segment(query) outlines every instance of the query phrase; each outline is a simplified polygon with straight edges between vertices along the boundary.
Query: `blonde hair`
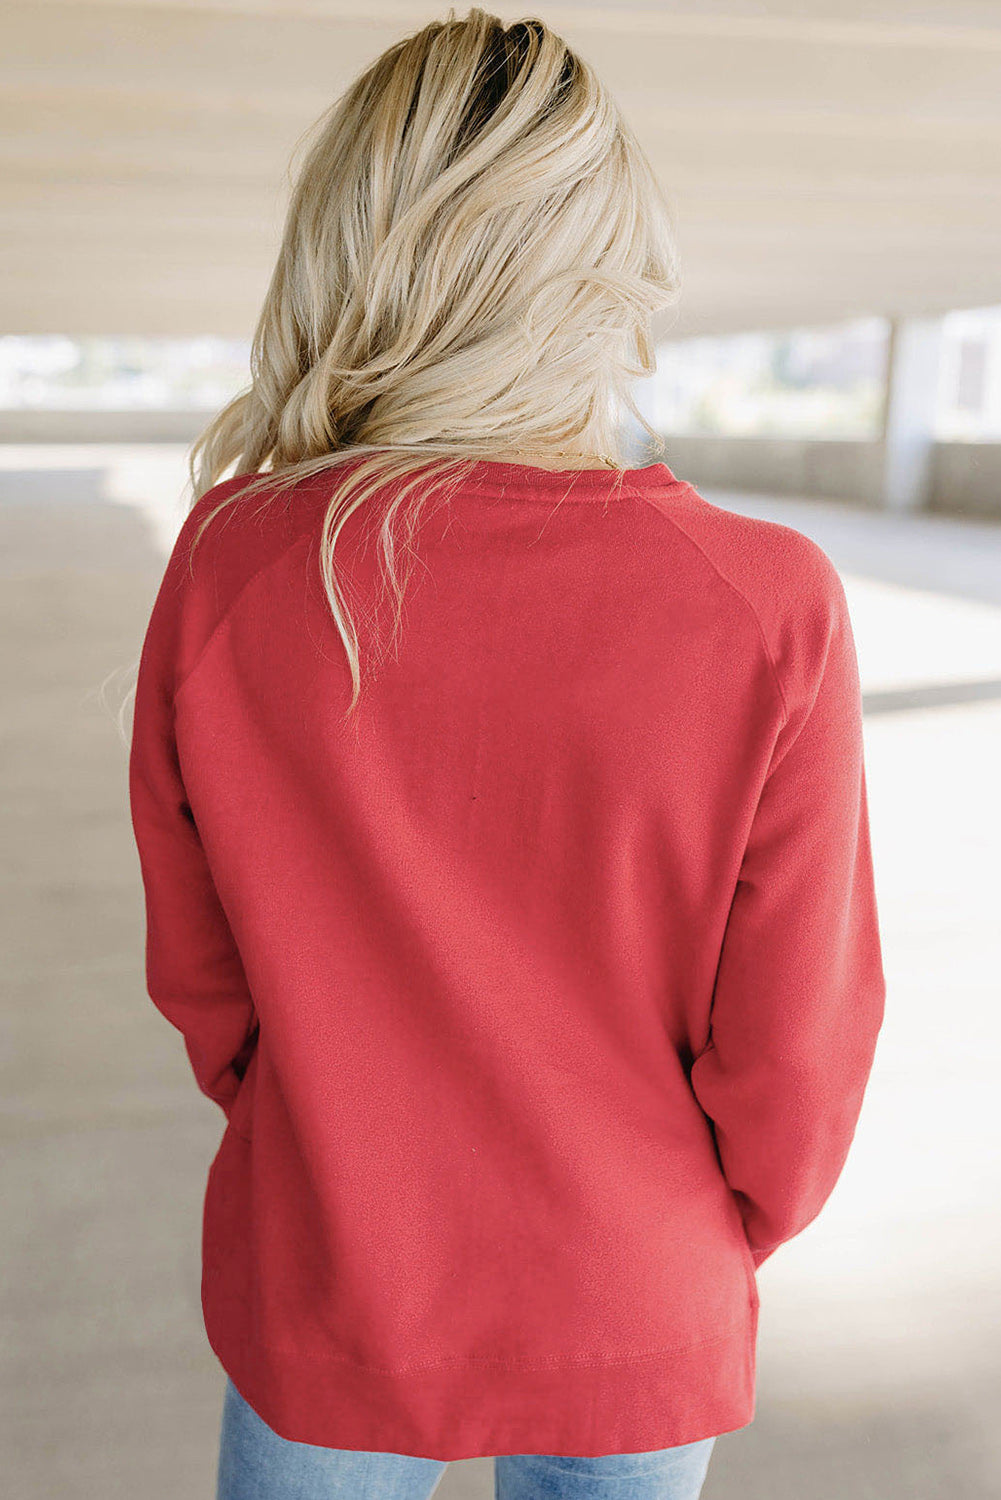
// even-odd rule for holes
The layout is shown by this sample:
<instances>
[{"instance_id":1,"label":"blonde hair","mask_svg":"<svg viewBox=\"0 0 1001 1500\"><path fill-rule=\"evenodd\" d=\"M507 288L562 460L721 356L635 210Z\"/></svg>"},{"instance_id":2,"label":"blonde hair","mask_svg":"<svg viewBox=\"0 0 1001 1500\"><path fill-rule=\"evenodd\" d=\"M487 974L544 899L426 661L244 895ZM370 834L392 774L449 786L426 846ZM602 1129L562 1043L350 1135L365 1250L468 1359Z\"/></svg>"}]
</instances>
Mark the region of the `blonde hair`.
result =
<instances>
[{"instance_id":1,"label":"blonde hair","mask_svg":"<svg viewBox=\"0 0 1001 1500\"><path fill-rule=\"evenodd\" d=\"M351 667L353 712L362 689L358 636L334 567L338 537L348 517L388 483L379 534L382 576L396 600L395 637L405 592L393 522L404 512L404 550L410 551L421 505L432 492L448 496L481 458L554 449L608 453L620 469L616 400L657 440L629 393L632 378L654 370L649 318L677 298L677 273L670 211L643 151L591 67L540 19L510 24L475 7L463 18L432 22L381 54L306 134L307 152L293 187L281 247L253 339L250 386L223 409L197 439L188 457L195 502L235 464L234 477L265 470L225 498L202 522L192 544L219 510L267 489L269 501L306 476L353 461L325 514L319 553L324 589Z\"/></svg>"}]
</instances>

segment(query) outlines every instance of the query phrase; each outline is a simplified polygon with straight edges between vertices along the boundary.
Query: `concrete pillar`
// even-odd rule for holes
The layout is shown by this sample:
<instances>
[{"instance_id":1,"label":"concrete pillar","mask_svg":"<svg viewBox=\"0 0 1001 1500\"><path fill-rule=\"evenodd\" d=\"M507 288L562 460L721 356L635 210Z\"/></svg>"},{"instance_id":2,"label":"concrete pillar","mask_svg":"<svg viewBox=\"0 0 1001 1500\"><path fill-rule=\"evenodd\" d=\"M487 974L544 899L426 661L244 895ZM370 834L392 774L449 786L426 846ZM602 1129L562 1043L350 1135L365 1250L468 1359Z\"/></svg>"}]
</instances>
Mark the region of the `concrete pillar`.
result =
<instances>
[{"instance_id":1,"label":"concrete pillar","mask_svg":"<svg viewBox=\"0 0 1001 1500\"><path fill-rule=\"evenodd\" d=\"M891 324L883 440L883 506L899 513L925 509L929 498L938 401L943 331L943 317L896 320Z\"/></svg>"}]
</instances>

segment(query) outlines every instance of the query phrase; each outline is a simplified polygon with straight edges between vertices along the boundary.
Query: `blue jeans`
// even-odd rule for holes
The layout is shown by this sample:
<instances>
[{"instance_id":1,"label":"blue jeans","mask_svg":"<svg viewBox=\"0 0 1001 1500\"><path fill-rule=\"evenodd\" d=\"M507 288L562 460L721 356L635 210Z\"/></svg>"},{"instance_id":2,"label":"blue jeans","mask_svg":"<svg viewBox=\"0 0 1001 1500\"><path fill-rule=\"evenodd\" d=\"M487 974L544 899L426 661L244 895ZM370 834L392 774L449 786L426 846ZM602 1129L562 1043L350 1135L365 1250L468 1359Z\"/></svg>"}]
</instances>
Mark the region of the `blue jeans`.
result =
<instances>
[{"instance_id":1,"label":"blue jeans","mask_svg":"<svg viewBox=\"0 0 1001 1500\"><path fill-rule=\"evenodd\" d=\"M342 1450L289 1441L273 1433L228 1380L224 1398L216 1500L429 1500L448 1466L445 1461L391 1453ZM504 1455L494 1457L495 1500L699 1500L715 1438L711 1438L659 1451L592 1457Z\"/></svg>"}]
</instances>

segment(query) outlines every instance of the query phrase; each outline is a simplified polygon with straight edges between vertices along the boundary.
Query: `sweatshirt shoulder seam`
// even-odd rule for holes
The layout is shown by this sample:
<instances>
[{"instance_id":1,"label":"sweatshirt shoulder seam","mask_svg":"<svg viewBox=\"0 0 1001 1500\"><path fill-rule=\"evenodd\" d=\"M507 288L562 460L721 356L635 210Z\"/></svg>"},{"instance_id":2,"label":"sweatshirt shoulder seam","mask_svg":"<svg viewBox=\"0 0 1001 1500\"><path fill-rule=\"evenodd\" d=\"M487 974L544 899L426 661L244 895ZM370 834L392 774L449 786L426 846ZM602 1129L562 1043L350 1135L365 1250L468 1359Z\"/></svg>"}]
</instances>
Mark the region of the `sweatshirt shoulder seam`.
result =
<instances>
[{"instance_id":1,"label":"sweatshirt shoulder seam","mask_svg":"<svg viewBox=\"0 0 1001 1500\"><path fill-rule=\"evenodd\" d=\"M282 562L295 547L310 540L310 534L304 531L288 541L274 556L270 557L251 573L240 586L198 650L194 660L182 677L174 686L172 697L175 703L200 666L219 633L238 607L246 592L257 579Z\"/></svg>"},{"instance_id":2,"label":"sweatshirt shoulder seam","mask_svg":"<svg viewBox=\"0 0 1001 1500\"><path fill-rule=\"evenodd\" d=\"M648 496L644 496L672 526L688 540L701 554L719 578L743 603L751 614L756 626L768 666L776 688L786 723L789 719L790 713L784 689L760 615L751 600L726 574L705 548L677 519Z\"/></svg>"}]
</instances>

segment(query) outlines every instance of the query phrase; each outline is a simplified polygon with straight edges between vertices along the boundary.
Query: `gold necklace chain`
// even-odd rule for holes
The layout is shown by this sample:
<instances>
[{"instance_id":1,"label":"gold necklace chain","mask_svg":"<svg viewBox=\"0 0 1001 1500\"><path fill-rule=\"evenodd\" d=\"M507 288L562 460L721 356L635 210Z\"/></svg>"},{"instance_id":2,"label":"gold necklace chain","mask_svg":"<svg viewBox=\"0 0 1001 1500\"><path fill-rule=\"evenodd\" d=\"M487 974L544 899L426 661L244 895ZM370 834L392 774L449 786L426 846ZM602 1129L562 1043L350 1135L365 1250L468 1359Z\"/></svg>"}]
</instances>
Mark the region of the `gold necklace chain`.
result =
<instances>
[{"instance_id":1,"label":"gold necklace chain","mask_svg":"<svg viewBox=\"0 0 1001 1500\"><path fill-rule=\"evenodd\" d=\"M619 467L614 460L606 455L602 454L588 455L566 450L549 450L553 456L574 458L589 457L598 457L605 466L611 468ZM522 450L514 449L509 451L515 454L527 455L531 454L532 450Z\"/></svg>"}]
</instances>

